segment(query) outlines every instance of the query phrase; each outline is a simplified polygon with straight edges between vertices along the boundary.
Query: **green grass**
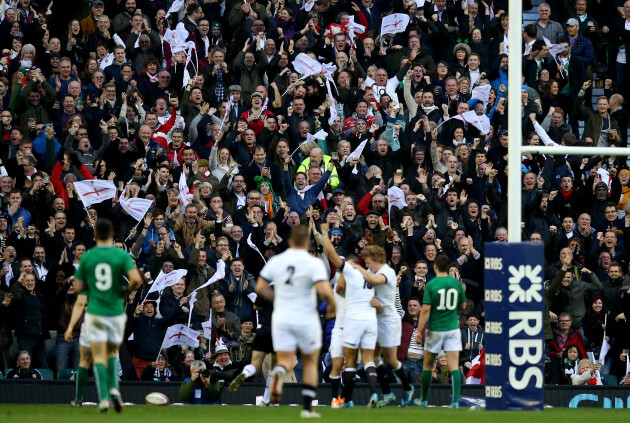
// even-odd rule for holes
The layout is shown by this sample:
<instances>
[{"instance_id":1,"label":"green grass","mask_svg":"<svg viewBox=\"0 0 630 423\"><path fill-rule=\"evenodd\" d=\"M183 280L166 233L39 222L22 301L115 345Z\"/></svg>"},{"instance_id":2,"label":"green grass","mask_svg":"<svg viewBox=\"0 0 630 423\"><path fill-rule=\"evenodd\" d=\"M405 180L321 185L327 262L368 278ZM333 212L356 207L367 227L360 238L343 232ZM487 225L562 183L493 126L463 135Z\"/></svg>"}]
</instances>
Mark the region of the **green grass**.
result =
<instances>
[{"instance_id":1,"label":"green grass","mask_svg":"<svg viewBox=\"0 0 630 423\"><path fill-rule=\"evenodd\" d=\"M241 406L171 406L167 407L127 406L121 416L111 411L107 414L99 414L96 406L86 406L76 410L67 405L40 405L22 404L20 405L0 405L0 421L26 423L58 422L71 423L99 422L136 423L149 422L153 423L200 422L210 421L232 423L242 422L253 423L279 423L300 421L299 416L300 408L287 406L264 408ZM368 409L358 406L353 409L342 409L334 410L329 407L315 407L322 416L322 421L346 423L366 423L411 422L420 417L424 421L444 423L460 423L464 421L471 421L475 423L498 423L506 421L513 423L571 423L605 421L606 423L627 422L630 414L627 410L609 410L582 408L578 409L547 409L542 412L490 412L486 411L472 412L466 409L453 410L442 408L421 409L415 406L404 409L396 407L388 407L384 409Z\"/></svg>"}]
</instances>

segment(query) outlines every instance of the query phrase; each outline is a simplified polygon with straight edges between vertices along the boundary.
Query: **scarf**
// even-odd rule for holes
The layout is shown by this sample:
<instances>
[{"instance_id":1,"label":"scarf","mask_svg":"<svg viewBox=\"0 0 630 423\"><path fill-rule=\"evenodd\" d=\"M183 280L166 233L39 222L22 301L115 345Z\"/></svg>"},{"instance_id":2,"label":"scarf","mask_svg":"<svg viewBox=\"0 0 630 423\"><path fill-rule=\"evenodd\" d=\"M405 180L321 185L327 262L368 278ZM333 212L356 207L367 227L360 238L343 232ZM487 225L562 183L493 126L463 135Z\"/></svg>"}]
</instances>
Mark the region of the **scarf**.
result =
<instances>
[{"instance_id":1,"label":"scarf","mask_svg":"<svg viewBox=\"0 0 630 423\"><path fill-rule=\"evenodd\" d=\"M431 112L438 109L438 107L434 105L429 107L421 106L421 107L423 111L426 115L430 114Z\"/></svg>"},{"instance_id":2,"label":"scarf","mask_svg":"<svg viewBox=\"0 0 630 423\"><path fill-rule=\"evenodd\" d=\"M567 200L569 196L573 193L573 189L571 189L567 192L562 191L564 190L560 190L560 193L563 197L565 201Z\"/></svg>"},{"instance_id":3,"label":"scarf","mask_svg":"<svg viewBox=\"0 0 630 423\"><path fill-rule=\"evenodd\" d=\"M627 186L622 186L622 195L620 200L617 206L619 210L620 209L624 209L626 206L630 197L630 186L626 185ZM625 174L629 176L630 176L630 171L626 169L624 169L619 172L619 175Z\"/></svg>"}]
</instances>

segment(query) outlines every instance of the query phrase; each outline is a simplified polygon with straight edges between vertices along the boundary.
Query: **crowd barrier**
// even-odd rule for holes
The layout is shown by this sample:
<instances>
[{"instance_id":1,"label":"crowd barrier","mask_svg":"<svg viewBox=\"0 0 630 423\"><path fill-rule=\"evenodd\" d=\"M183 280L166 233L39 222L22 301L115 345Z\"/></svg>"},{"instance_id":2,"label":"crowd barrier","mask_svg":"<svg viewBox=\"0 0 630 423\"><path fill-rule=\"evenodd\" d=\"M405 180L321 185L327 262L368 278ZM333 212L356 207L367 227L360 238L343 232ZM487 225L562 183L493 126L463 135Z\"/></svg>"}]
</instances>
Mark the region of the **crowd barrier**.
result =
<instances>
[{"instance_id":1,"label":"crowd barrier","mask_svg":"<svg viewBox=\"0 0 630 423\"><path fill-rule=\"evenodd\" d=\"M545 406L575 408L580 407L630 409L630 387L614 386L577 387L571 386L546 386L545 391ZM74 395L75 385L74 381L44 381L0 380L0 404L69 404ZM172 402L179 402L179 383L131 382L120 382L121 390L125 402L140 404L144 403L144 397L151 392L161 392L168 396ZM259 383L243 384L234 396L227 395L227 389L223 389L221 403L226 404L255 404L260 401L265 386ZM433 385L428 403L440 406L450 404L451 385ZM282 404L302 404L301 384L285 384ZM370 395L367 385L356 385L353 401L358 404L367 403ZM462 386L462 395L477 398L484 397L485 386ZM327 384L321 384L318 389L318 398L321 404L329 405L330 390ZM88 382L85 393L85 401L96 402L96 393L93 382ZM394 391L399 397L402 393L401 386L395 386Z\"/></svg>"}]
</instances>

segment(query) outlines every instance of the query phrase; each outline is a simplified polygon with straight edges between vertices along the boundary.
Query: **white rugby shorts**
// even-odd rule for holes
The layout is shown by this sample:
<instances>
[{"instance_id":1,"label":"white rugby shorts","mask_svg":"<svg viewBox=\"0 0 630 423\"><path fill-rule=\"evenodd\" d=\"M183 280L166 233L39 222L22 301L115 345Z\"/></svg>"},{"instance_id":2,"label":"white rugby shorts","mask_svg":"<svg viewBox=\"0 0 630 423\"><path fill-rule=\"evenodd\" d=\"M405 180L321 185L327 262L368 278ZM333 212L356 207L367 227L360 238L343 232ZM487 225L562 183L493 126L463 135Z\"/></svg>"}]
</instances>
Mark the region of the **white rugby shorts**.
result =
<instances>
[{"instance_id":1,"label":"white rugby shorts","mask_svg":"<svg viewBox=\"0 0 630 423\"><path fill-rule=\"evenodd\" d=\"M368 320L348 319L347 317L344 323L343 340L343 347L357 350L358 349L366 349L370 350L375 348L378 334L378 328L376 320Z\"/></svg>"},{"instance_id":2,"label":"white rugby shorts","mask_svg":"<svg viewBox=\"0 0 630 423\"><path fill-rule=\"evenodd\" d=\"M272 334L273 346L275 351L296 351L298 348L304 354L311 354L320 349L322 342L322 330L318 315L314 317L296 321L289 321L285 319L278 319L272 318Z\"/></svg>"},{"instance_id":3,"label":"white rugby shorts","mask_svg":"<svg viewBox=\"0 0 630 423\"><path fill-rule=\"evenodd\" d=\"M430 353L437 354L443 349L445 351L462 351L461 334L459 329L449 331L432 331L428 330L426 331L424 347L425 351L429 351Z\"/></svg>"},{"instance_id":4,"label":"white rugby shorts","mask_svg":"<svg viewBox=\"0 0 630 423\"><path fill-rule=\"evenodd\" d=\"M123 339L125 326L127 318L126 314L122 314L118 316L99 316L86 313L83 325L85 328L86 336L89 343L96 342L105 342L118 345L122 343Z\"/></svg>"}]
</instances>

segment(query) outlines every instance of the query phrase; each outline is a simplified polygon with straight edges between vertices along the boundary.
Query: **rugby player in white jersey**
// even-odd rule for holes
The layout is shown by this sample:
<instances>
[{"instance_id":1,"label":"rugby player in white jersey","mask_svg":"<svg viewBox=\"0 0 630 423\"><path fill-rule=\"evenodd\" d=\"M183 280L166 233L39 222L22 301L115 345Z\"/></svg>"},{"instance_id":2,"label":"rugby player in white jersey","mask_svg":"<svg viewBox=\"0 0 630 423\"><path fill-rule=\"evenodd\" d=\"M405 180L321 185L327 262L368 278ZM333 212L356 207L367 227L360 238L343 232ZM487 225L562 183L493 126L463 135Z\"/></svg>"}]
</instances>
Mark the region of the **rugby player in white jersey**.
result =
<instances>
[{"instance_id":1,"label":"rugby player in white jersey","mask_svg":"<svg viewBox=\"0 0 630 423\"><path fill-rule=\"evenodd\" d=\"M367 256L364 249L362 254L364 258L366 267L369 271L359 266L355 266L361 273L366 281L374 287L377 302L383 310L377 314L378 326L378 336L375 356L379 381L383 392L383 399L378 402L378 407L384 407L396 399L385 377L385 369L380 361L381 355L388 366L393 369L403 385L403 398L400 404L403 408L410 404L414 393L414 388L408 381L401 363L397 360L397 348L400 344L402 327L401 316L396 312L395 301L397 286L396 272L386 264L386 256L384 250L372 250Z\"/></svg>"},{"instance_id":2,"label":"rugby player in white jersey","mask_svg":"<svg viewBox=\"0 0 630 423\"><path fill-rule=\"evenodd\" d=\"M303 366L303 382L302 393L304 402L301 418L316 418L321 416L312 409L312 402L315 397L318 380L318 361L322 338L322 329L317 308L317 293L327 304L327 319L335 316L335 303L333 293L323 261L312 256L307 252L310 245L310 235L308 226L301 225L292 229L289 241L290 248L283 253L273 257L260 272L256 285L256 293L275 303L272 318L272 338L277 357L277 366L272 370L271 399L274 404L281 400L284 375L294 367L296 349L300 349ZM275 289L269 288L272 282Z\"/></svg>"},{"instance_id":3,"label":"rugby player in white jersey","mask_svg":"<svg viewBox=\"0 0 630 423\"><path fill-rule=\"evenodd\" d=\"M371 393L368 407L373 408L378 404L377 383L377 374L374 362L374 351L378 334L376 310L372 305L374 291L373 286L366 282L359 270L345 262L358 266L358 262L356 256L349 256L346 261L341 259L328 237L328 225L323 223L320 227L324 240L324 253L341 274L336 287L336 292L345 292L346 308L345 319L343 325L344 329L342 335L344 356L346 360L346 367L344 371L344 388L343 393L344 401L343 406L349 408L354 407L352 396L356 371L358 352L360 350ZM367 246L363 251L363 257L369 257L375 254L385 254L381 246ZM385 283L384 279L381 283Z\"/></svg>"},{"instance_id":4,"label":"rugby player in white jersey","mask_svg":"<svg viewBox=\"0 0 630 423\"><path fill-rule=\"evenodd\" d=\"M330 375L329 373L331 392L331 408L340 408L344 402L343 396L338 394L341 382L341 370L343 366L344 359L343 346L343 342L342 338L345 315L345 297L334 289L334 296L336 304L336 312L335 323L331 333L329 353L332 361ZM337 285L341 273L338 268L335 275L331 282L333 286Z\"/></svg>"}]
</instances>

